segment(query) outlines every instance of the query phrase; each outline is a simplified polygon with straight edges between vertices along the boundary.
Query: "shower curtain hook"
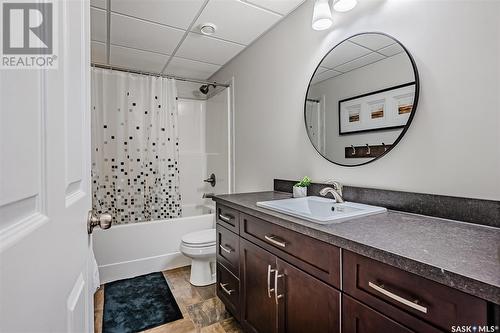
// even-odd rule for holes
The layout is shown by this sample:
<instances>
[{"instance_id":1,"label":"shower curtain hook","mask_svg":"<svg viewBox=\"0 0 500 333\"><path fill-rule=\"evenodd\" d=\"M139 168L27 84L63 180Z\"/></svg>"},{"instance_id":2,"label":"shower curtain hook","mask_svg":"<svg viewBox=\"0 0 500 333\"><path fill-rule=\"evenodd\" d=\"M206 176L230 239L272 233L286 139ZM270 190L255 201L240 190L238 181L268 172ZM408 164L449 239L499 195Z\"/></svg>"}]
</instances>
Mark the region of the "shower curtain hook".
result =
<instances>
[{"instance_id":1,"label":"shower curtain hook","mask_svg":"<svg viewBox=\"0 0 500 333\"><path fill-rule=\"evenodd\" d=\"M366 144L367 150L366 155L370 155L371 153L371 149L369 145L370 144Z\"/></svg>"},{"instance_id":2,"label":"shower curtain hook","mask_svg":"<svg viewBox=\"0 0 500 333\"><path fill-rule=\"evenodd\" d=\"M351 145L353 152L352 151L351 155L355 155L356 154L356 150L354 146L355 145Z\"/></svg>"}]
</instances>

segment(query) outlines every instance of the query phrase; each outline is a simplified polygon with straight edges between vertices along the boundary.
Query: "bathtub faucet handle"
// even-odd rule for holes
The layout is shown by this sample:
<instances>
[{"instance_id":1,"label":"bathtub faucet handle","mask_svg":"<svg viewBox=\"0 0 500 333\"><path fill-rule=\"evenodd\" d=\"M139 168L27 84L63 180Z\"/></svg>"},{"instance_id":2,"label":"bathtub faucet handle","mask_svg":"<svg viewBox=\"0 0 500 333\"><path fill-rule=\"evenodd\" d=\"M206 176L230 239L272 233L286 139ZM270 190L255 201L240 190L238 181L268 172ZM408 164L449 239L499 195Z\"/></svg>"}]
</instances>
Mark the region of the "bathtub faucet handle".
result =
<instances>
[{"instance_id":1,"label":"bathtub faucet handle","mask_svg":"<svg viewBox=\"0 0 500 333\"><path fill-rule=\"evenodd\" d=\"M216 177L214 173L213 173L209 176L210 177L206 179L203 181L208 183L213 187L215 187L216 183Z\"/></svg>"}]
</instances>

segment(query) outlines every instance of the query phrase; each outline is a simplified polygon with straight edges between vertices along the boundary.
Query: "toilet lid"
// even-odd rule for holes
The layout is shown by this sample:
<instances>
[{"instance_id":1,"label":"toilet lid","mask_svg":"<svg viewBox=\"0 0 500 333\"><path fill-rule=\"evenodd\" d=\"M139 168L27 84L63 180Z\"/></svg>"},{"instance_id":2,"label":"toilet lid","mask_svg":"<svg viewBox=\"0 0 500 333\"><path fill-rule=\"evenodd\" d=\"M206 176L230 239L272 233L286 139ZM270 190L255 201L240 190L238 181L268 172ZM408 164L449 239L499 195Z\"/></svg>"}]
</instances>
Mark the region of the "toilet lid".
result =
<instances>
[{"instance_id":1,"label":"toilet lid","mask_svg":"<svg viewBox=\"0 0 500 333\"><path fill-rule=\"evenodd\" d=\"M200 245L203 244L215 244L216 240L216 230L214 229L205 229L207 230L203 230L190 233L187 234L182 237L182 242L186 244Z\"/></svg>"}]
</instances>

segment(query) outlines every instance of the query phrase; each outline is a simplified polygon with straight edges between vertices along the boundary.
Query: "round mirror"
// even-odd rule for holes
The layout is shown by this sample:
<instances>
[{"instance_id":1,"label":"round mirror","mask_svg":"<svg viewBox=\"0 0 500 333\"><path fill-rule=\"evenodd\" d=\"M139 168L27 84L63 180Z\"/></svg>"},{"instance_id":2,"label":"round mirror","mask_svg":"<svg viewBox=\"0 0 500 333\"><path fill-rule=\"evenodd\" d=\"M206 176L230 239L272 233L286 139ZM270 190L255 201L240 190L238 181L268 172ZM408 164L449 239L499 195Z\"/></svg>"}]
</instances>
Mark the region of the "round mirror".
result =
<instances>
[{"instance_id":1,"label":"round mirror","mask_svg":"<svg viewBox=\"0 0 500 333\"><path fill-rule=\"evenodd\" d=\"M419 87L418 73L414 60L402 44L390 36L380 33L361 33L353 36L336 45L322 60L316 69L309 83L304 108L304 116L307 133L313 145L320 154L333 163L345 166L355 166L368 163L385 155L400 141L410 124L417 106Z\"/></svg>"}]
</instances>

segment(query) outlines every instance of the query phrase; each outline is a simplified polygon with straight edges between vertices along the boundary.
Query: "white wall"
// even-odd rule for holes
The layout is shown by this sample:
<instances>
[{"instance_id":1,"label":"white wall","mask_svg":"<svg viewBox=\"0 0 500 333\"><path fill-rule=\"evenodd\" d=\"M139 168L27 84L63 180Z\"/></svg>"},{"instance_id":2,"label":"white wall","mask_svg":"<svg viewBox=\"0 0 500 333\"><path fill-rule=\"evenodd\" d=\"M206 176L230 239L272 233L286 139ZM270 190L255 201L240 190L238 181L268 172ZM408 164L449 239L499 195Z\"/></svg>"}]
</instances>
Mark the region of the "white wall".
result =
<instances>
[{"instance_id":1,"label":"white wall","mask_svg":"<svg viewBox=\"0 0 500 333\"><path fill-rule=\"evenodd\" d=\"M311 86L307 97L324 101L325 123L325 153L332 160L342 164L359 164L371 160L362 158L345 158L345 147L353 146L361 146L367 144L373 145L382 143L391 144L397 139L402 129L353 134L339 136L339 115L338 104L339 100L349 98L394 86L415 81L412 64L405 52L396 55L354 70L333 78L325 80Z\"/></svg>"},{"instance_id":2,"label":"white wall","mask_svg":"<svg viewBox=\"0 0 500 333\"><path fill-rule=\"evenodd\" d=\"M348 13L334 15L334 26L330 31L318 32L311 30L312 1L309 0L297 10L219 71L212 79L223 82L234 76L236 171L236 191L245 191L272 189L272 178L287 178L296 179L307 174L317 181L334 178L346 184L410 191L500 200L500 36L500 1L424 1L396 0L378 1L360 0L357 8ZM303 122L303 103L308 82L317 64L330 48L353 34L368 31L380 31L392 35L406 46L415 58L421 78L421 94L417 111L411 127L399 145L385 157L371 164L352 168L336 166L322 158L309 143Z\"/></svg>"}]
</instances>

